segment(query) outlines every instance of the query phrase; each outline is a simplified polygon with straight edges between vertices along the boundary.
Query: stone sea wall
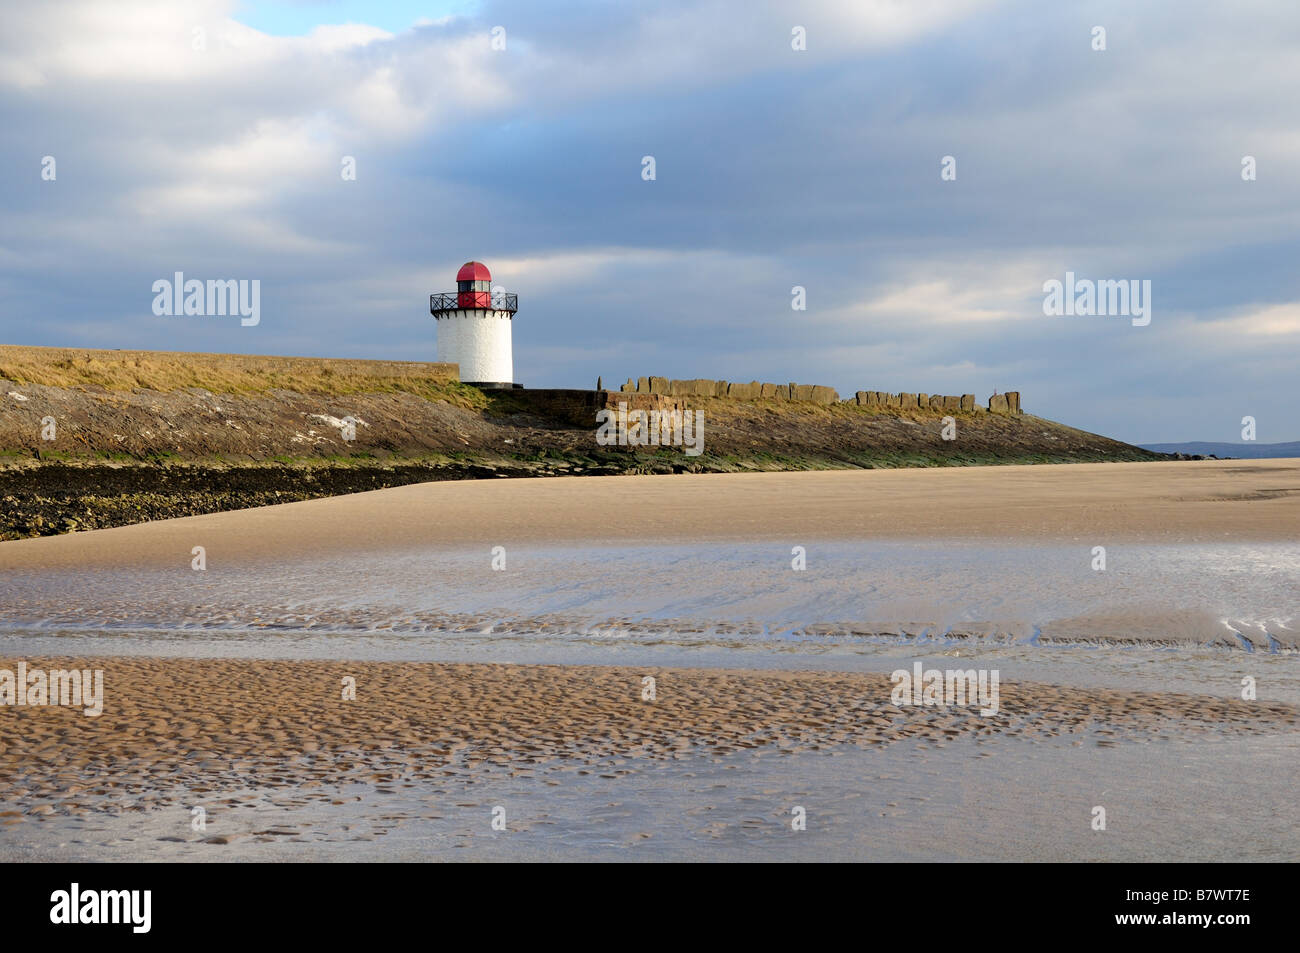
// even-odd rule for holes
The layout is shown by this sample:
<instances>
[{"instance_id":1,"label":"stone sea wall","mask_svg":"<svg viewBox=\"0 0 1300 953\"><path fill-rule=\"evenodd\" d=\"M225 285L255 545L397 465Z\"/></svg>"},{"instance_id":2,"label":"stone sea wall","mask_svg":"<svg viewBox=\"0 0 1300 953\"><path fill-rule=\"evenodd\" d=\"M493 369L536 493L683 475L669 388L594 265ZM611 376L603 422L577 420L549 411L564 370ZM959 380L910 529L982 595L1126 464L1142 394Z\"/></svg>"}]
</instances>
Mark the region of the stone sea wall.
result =
<instances>
[{"instance_id":1,"label":"stone sea wall","mask_svg":"<svg viewBox=\"0 0 1300 953\"><path fill-rule=\"evenodd\" d=\"M796 383L778 384L753 381L746 383L707 379L680 380L652 376L627 379L618 393L633 395L656 395L666 397L705 397L747 400L803 401L826 405L841 402L838 394L832 387ZM864 406L904 410L956 412L973 412L986 409L993 413L1021 414L1019 391L1012 391L991 396L986 406L978 403L974 395L933 395L925 393L889 393L873 391L857 391L854 397L843 402Z\"/></svg>"},{"instance_id":2,"label":"stone sea wall","mask_svg":"<svg viewBox=\"0 0 1300 953\"><path fill-rule=\"evenodd\" d=\"M834 389L826 386L791 383L783 384L764 383L756 381L746 383L704 379L676 380L659 377L642 377L635 380L629 378L619 391L624 393L655 394L669 396L695 396L728 398L742 400L769 399L802 401L823 404L832 404L839 401L839 395Z\"/></svg>"},{"instance_id":3,"label":"stone sea wall","mask_svg":"<svg viewBox=\"0 0 1300 953\"><path fill-rule=\"evenodd\" d=\"M986 409L992 413L1021 414L1020 392L1013 391L991 396L986 407L977 402L975 395L933 395L925 393L890 393L870 391L858 391L854 399L858 405L909 410L930 410L948 412L972 412Z\"/></svg>"}]
</instances>

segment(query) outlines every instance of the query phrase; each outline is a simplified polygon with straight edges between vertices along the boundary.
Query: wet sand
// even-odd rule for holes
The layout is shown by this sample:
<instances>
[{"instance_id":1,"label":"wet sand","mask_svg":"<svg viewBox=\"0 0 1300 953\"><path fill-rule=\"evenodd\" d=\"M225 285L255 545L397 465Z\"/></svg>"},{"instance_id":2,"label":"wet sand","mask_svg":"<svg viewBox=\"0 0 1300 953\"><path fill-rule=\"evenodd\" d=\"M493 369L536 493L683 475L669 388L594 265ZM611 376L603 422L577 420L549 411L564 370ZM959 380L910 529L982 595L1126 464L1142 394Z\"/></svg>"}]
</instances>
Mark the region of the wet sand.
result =
<instances>
[{"instance_id":1,"label":"wet sand","mask_svg":"<svg viewBox=\"0 0 1300 953\"><path fill-rule=\"evenodd\" d=\"M27 659L29 669L103 669L103 713L93 718L70 706L0 708L0 828L92 812L139 811L185 797L215 804L250 787L298 792L306 800L335 803L340 785L369 784L379 793L497 768L516 778L554 766L612 777L667 760L711 761L753 748L788 753L846 745L865 747L991 739L1056 740L1093 747L1165 739L1294 733L1300 726L1300 706L1160 692L1135 693L1004 682L997 714L981 715L976 707L896 706L888 676L860 673L645 669L615 667L123 658ZM355 679L355 700L342 699L346 678ZM653 701L642 699L647 675L655 680Z\"/></svg>"},{"instance_id":2,"label":"wet sand","mask_svg":"<svg viewBox=\"0 0 1300 953\"><path fill-rule=\"evenodd\" d=\"M306 502L124 527L90 533L0 543L0 570L174 565L178 554L204 545L214 562L252 564L339 553L363 553L415 547L615 541L690 542L745 540L973 538L1129 542L1294 541L1300 525L1300 460L1251 460L736 474L501 479L424 484Z\"/></svg>"},{"instance_id":3,"label":"wet sand","mask_svg":"<svg viewBox=\"0 0 1300 953\"><path fill-rule=\"evenodd\" d=\"M1300 855L1292 775L1276 768L1300 760L1297 735L1243 734L1144 744L1092 745L1061 739L966 738L951 743L910 740L875 746L836 745L816 750L745 749L724 755L648 762L616 758L604 768L543 768L536 773L484 768L472 778L451 776L424 781L401 775L386 784L337 784L325 798L313 781L299 789L256 784L210 799L196 792L175 803L115 806L120 813L96 812L0 827L0 852L6 860L269 862L300 861L753 861L1001 861L1288 862ZM1095 806L1107 810L1106 830L1093 829ZM792 820L797 806L806 811L806 826L797 830ZM204 807L203 825L196 827L194 807ZM1242 796L1242 778L1250 778L1249 796ZM1169 783L1192 774L1195 783Z\"/></svg>"}]
</instances>

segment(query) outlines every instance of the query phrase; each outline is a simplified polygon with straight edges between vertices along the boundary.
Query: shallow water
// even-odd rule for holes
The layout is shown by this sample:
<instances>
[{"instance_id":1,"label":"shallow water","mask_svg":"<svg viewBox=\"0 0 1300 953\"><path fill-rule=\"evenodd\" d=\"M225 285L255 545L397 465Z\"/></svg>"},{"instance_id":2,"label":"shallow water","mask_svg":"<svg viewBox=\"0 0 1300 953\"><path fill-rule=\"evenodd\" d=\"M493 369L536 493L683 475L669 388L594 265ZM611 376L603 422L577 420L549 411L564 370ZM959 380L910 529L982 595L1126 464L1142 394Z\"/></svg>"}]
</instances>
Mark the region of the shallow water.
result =
<instances>
[{"instance_id":1,"label":"shallow water","mask_svg":"<svg viewBox=\"0 0 1300 953\"><path fill-rule=\"evenodd\" d=\"M1137 744L1106 748L1002 738L944 745L905 743L869 750L846 746L793 753L757 750L669 763L516 776L508 770L455 781L394 784L386 793L358 784L328 794L345 803L333 805L316 790L254 791L236 808L210 804L204 831L192 830L192 808L209 800L198 794L152 808L27 823L0 836L0 855L9 860L558 860L1117 861L1289 861L1300 853L1293 799L1294 773L1276 770L1300 757L1300 743L1294 735ZM1106 810L1106 830L1093 830L1095 807ZM792 829L795 807L804 808L805 830ZM499 809L505 830L492 829L493 809ZM1250 795L1242 797L1241 779L1249 779Z\"/></svg>"},{"instance_id":2,"label":"shallow water","mask_svg":"<svg viewBox=\"0 0 1300 953\"><path fill-rule=\"evenodd\" d=\"M1105 571L1095 570L1091 545L994 545L964 541L821 543L803 543L806 570L793 570L791 549L773 544L505 549L505 570L493 570L494 552L436 549L245 568L223 567L223 553L209 552L207 571L191 570L189 553L179 554L175 570L8 573L0 597L0 652L7 654L129 654L821 669L888 671L917 659L972 658L1015 678L1083 685L1236 694L1244 674L1257 678L1261 699L1300 702L1300 544L1130 545L1107 547Z\"/></svg>"}]
</instances>

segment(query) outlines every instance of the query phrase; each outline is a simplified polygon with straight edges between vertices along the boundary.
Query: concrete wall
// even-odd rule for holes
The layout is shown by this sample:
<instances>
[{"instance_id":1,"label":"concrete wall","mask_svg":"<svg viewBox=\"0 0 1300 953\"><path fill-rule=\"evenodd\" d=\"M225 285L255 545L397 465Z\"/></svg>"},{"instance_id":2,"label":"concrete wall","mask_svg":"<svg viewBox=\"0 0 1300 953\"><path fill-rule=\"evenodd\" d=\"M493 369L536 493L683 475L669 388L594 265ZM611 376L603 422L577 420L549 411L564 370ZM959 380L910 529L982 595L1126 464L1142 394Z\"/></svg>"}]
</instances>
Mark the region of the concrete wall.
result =
<instances>
[{"instance_id":1,"label":"concrete wall","mask_svg":"<svg viewBox=\"0 0 1300 953\"><path fill-rule=\"evenodd\" d=\"M565 420L580 426L594 426L595 414L600 409L617 410L619 403L627 404L627 410L662 411L685 410L685 400L666 395L568 389L525 389L511 392L515 398L523 401L532 409L542 415Z\"/></svg>"}]
</instances>

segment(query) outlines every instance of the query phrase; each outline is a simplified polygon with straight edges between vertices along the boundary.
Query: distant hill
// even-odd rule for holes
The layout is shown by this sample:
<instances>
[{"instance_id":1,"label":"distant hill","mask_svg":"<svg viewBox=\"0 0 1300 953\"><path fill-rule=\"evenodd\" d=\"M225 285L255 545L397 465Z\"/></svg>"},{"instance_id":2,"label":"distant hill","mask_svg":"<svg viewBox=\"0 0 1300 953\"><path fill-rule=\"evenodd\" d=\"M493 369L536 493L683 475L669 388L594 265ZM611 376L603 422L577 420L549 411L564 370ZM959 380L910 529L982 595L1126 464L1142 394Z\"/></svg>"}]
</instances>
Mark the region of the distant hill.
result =
<instances>
[{"instance_id":1,"label":"distant hill","mask_svg":"<svg viewBox=\"0 0 1300 953\"><path fill-rule=\"evenodd\" d=\"M1240 458L1244 459L1300 457L1300 441L1267 444L1262 443L1199 442L1148 444L1139 445L1144 449L1161 453L1180 453L1194 455Z\"/></svg>"}]
</instances>

